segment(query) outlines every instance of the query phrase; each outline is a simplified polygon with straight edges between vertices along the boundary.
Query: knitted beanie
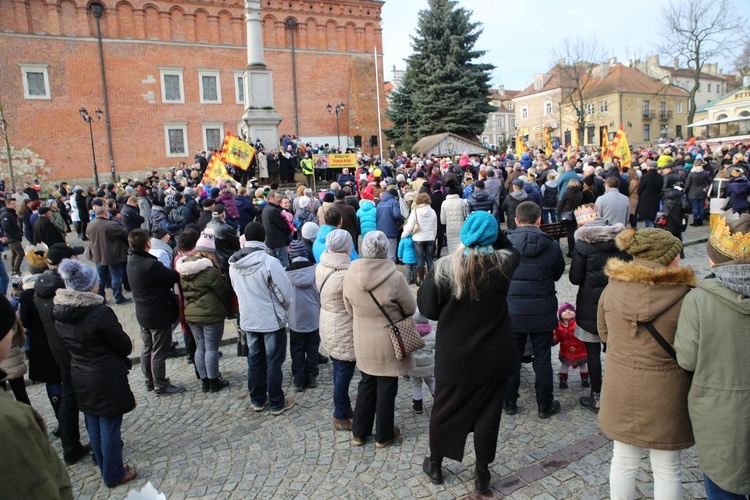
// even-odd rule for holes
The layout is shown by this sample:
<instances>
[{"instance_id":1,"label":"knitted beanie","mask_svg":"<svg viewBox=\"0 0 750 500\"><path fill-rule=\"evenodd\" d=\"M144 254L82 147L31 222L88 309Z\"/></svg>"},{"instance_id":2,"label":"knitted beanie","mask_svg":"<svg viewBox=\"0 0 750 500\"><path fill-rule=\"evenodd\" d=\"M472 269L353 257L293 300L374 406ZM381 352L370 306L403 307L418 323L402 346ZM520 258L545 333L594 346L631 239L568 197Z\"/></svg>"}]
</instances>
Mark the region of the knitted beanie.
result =
<instances>
[{"instance_id":1,"label":"knitted beanie","mask_svg":"<svg viewBox=\"0 0 750 500\"><path fill-rule=\"evenodd\" d=\"M58 267L58 271L64 282L67 289L82 292L92 292L99 280L96 270L78 260L68 259L63 259Z\"/></svg>"},{"instance_id":2,"label":"knitted beanie","mask_svg":"<svg viewBox=\"0 0 750 500\"><path fill-rule=\"evenodd\" d=\"M247 242L254 241L260 242L264 242L266 237L265 229L263 225L258 222L254 221L247 224L245 228L244 235Z\"/></svg>"},{"instance_id":3,"label":"knitted beanie","mask_svg":"<svg viewBox=\"0 0 750 500\"><path fill-rule=\"evenodd\" d=\"M620 232L615 239L617 246L635 258L647 260L666 266L670 264L680 253L682 249L682 244L681 240L665 230L657 228L647 228L642 230L626 229Z\"/></svg>"},{"instance_id":4,"label":"knitted beanie","mask_svg":"<svg viewBox=\"0 0 750 500\"><path fill-rule=\"evenodd\" d=\"M303 224L301 232L302 238L310 241L315 240L320 229L318 225L314 222L309 221Z\"/></svg>"},{"instance_id":5,"label":"knitted beanie","mask_svg":"<svg viewBox=\"0 0 750 500\"><path fill-rule=\"evenodd\" d=\"M346 253L352 246L352 238L350 232L340 229L334 229L326 235L326 250L333 253Z\"/></svg>"},{"instance_id":6,"label":"knitted beanie","mask_svg":"<svg viewBox=\"0 0 750 500\"><path fill-rule=\"evenodd\" d=\"M206 227L203 231L200 236L196 244L195 249L197 251L202 251L206 252L215 253L216 249L215 238L215 234L213 228Z\"/></svg>"},{"instance_id":7,"label":"knitted beanie","mask_svg":"<svg viewBox=\"0 0 750 500\"><path fill-rule=\"evenodd\" d=\"M498 223L496 218L488 212L482 211L472 212L466 220L461 230L460 237L462 243L465 247L469 248L477 246L487 246L491 245L496 241L498 234Z\"/></svg>"},{"instance_id":8,"label":"knitted beanie","mask_svg":"<svg viewBox=\"0 0 750 500\"><path fill-rule=\"evenodd\" d=\"M374 230L367 233L363 239L360 256L365 259L387 259L389 244L388 239L384 233L378 230Z\"/></svg>"},{"instance_id":9,"label":"knitted beanie","mask_svg":"<svg viewBox=\"0 0 750 500\"><path fill-rule=\"evenodd\" d=\"M311 201L310 197L305 196L303 196L299 198L299 206L302 208L306 208L310 205Z\"/></svg>"},{"instance_id":10,"label":"knitted beanie","mask_svg":"<svg viewBox=\"0 0 750 500\"><path fill-rule=\"evenodd\" d=\"M304 243L300 240L295 240L290 243L289 249L289 257L290 261L295 261L295 259L300 258L308 260L307 250Z\"/></svg>"},{"instance_id":11,"label":"knitted beanie","mask_svg":"<svg viewBox=\"0 0 750 500\"><path fill-rule=\"evenodd\" d=\"M559 321L562 321L561 314L566 310L571 310L575 313L576 311L575 306L572 304L568 302L564 302L558 309L557 316Z\"/></svg>"}]
</instances>

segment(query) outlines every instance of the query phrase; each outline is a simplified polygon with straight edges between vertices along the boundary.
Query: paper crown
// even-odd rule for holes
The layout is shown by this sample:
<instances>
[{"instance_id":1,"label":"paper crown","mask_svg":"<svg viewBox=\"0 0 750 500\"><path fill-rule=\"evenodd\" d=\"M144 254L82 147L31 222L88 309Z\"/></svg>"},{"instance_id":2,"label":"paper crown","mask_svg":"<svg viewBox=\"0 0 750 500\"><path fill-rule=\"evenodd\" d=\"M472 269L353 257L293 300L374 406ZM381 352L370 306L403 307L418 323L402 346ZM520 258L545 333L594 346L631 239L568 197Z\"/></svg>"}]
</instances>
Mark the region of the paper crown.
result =
<instances>
[{"instance_id":1,"label":"paper crown","mask_svg":"<svg viewBox=\"0 0 750 500\"><path fill-rule=\"evenodd\" d=\"M715 224L712 230L709 240L709 244L719 253L731 259L750 259L750 233L732 232L723 216Z\"/></svg>"},{"instance_id":2,"label":"paper crown","mask_svg":"<svg viewBox=\"0 0 750 500\"><path fill-rule=\"evenodd\" d=\"M582 205L575 210L574 214L576 218L576 221L579 225L597 219L599 215L597 210L595 206L590 206Z\"/></svg>"}]
</instances>

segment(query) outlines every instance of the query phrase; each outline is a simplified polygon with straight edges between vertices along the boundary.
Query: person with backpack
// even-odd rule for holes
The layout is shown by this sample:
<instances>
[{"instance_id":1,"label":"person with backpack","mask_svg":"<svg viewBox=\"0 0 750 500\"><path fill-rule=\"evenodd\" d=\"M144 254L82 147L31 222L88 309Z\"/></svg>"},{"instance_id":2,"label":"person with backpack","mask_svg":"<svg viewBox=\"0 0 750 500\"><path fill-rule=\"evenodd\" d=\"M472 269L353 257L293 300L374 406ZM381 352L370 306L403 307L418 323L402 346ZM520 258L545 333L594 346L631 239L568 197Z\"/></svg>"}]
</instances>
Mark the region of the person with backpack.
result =
<instances>
[{"instance_id":1,"label":"person with backpack","mask_svg":"<svg viewBox=\"0 0 750 500\"><path fill-rule=\"evenodd\" d=\"M559 189L556 181L557 175L556 171L550 169L547 173L547 181L541 186L542 204L542 223L545 224L558 222L557 215L557 205Z\"/></svg>"},{"instance_id":2,"label":"person with backpack","mask_svg":"<svg viewBox=\"0 0 750 500\"><path fill-rule=\"evenodd\" d=\"M682 241L682 233L686 230L688 218L692 209L691 205L684 192L680 181L670 186L669 183L663 192L662 199L663 223L659 227L668 231ZM684 253L682 250L679 257L684 258Z\"/></svg>"}]
</instances>

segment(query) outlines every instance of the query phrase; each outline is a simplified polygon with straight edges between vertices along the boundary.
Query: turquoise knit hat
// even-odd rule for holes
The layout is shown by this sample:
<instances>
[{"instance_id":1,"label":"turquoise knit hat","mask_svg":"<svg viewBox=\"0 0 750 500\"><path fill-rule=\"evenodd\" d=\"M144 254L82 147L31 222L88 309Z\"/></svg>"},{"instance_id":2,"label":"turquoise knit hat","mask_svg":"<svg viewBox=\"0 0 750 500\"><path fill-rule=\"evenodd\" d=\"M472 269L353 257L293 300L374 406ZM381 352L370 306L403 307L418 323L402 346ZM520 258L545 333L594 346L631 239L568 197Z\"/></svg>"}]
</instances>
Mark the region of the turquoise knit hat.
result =
<instances>
[{"instance_id":1,"label":"turquoise knit hat","mask_svg":"<svg viewBox=\"0 0 750 500\"><path fill-rule=\"evenodd\" d=\"M471 213L465 222L461 230L460 236L462 244L468 248L479 246L483 247L491 245L496 241L498 234L498 223L495 217L488 212L481 211Z\"/></svg>"}]
</instances>

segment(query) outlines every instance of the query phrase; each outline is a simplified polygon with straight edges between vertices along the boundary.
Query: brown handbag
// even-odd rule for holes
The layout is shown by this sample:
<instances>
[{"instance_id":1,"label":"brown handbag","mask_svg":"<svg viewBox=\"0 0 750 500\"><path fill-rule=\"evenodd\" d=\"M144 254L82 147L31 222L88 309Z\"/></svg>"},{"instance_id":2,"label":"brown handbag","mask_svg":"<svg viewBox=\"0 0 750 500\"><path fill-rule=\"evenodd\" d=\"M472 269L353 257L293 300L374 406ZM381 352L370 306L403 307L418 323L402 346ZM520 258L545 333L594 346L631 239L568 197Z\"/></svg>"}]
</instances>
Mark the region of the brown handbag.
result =
<instances>
[{"instance_id":1,"label":"brown handbag","mask_svg":"<svg viewBox=\"0 0 750 500\"><path fill-rule=\"evenodd\" d=\"M382 306L377 300L372 292L368 292L372 299L378 307L389 323L386 327L395 352L396 359L400 361L421 348L425 347L424 341L418 332L412 316L407 316L399 304L403 319L394 323L390 317Z\"/></svg>"}]
</instances>

